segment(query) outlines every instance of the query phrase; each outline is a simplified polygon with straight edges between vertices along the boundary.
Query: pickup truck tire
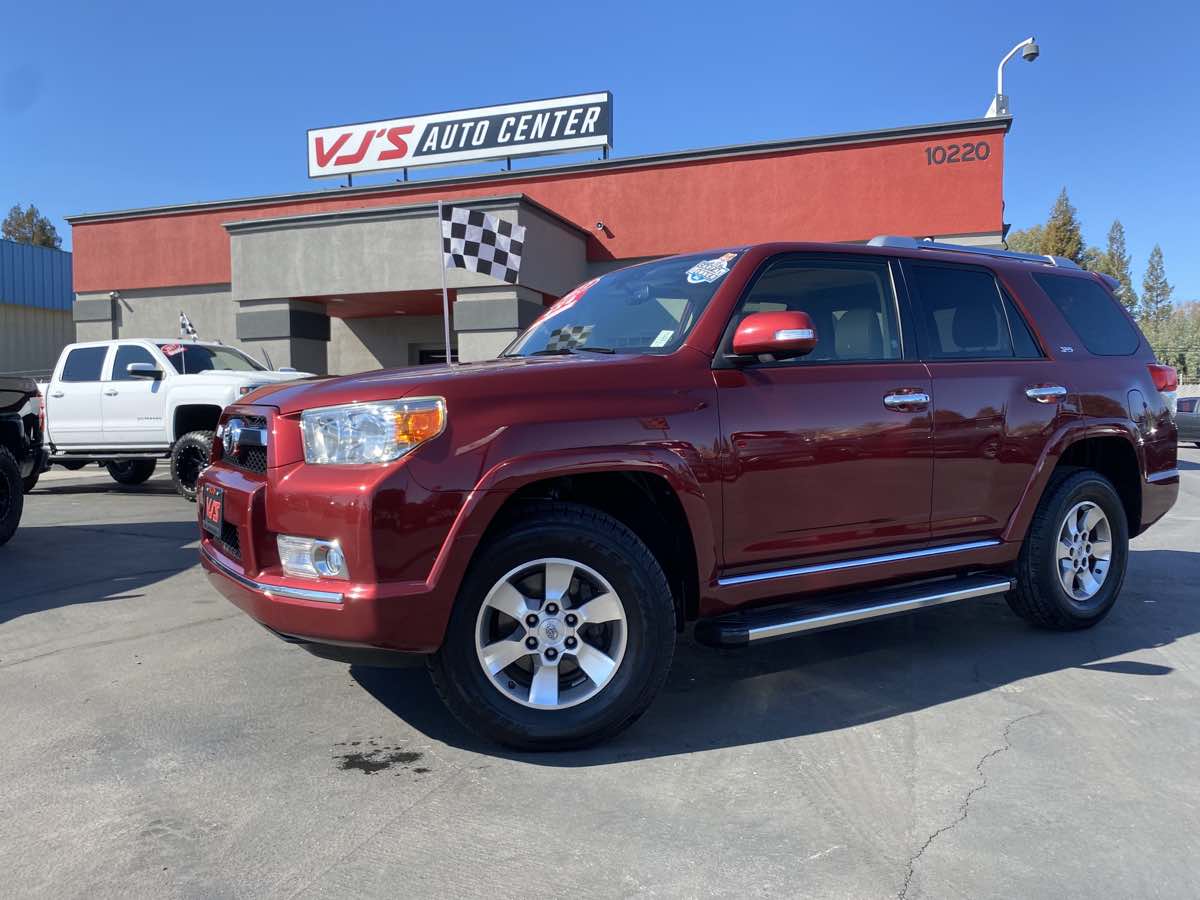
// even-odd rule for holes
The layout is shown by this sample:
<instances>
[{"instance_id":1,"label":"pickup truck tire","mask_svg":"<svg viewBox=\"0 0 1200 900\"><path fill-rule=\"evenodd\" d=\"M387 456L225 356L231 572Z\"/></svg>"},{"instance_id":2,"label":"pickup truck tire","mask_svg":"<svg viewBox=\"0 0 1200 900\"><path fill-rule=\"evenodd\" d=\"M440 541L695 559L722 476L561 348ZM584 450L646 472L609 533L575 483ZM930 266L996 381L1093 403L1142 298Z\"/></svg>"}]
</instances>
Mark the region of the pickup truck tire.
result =
<instances>
[{"instance_id":1,"label":"pickup truck tire","mask_svg":"<svg viewBox=\"0 0 1200 900\"><path fill-rule=\"evenodd\" d=\"M105 464L107 471L115 482L126 486L134 486L142 484L151 477L157 467L157 460L151 459L134 459L130 460L113 461Z\"/></svg>"},{"instance_id":2,"label":"pickup truck tire","mask_svg":"<svg viewBox=\"0 0 1200 900\"><path fill-rule=\"evenodd\" d=\"M441 649L428 660L433 683L449 709L465 726L484 737L521 750L557 750L581 747L608 738L630 725L645 711L665 681L676 646L675 609L669 584L657 559L633 532L615 519L589 506L545 501L528 505L477 553L462 584Z\"/></svg>"},{"instance_id":3,"label":"pickup truck tire","mask_svg":"<svg viewBox=\"0 0 1200 900\"><path fill-rule=\"evenodd\" d=\"M178 493L190 502L195 502L197 493L197 481L202 470L209 464L215 432L209 431L193 431L182 436L173 447L170 461L172 481Z\"/></svg>"},{"instance_id":4,"label":"pickup truck tire","mask_svg":"<svg viewBox=\"0 0 1200 900\"><path fill-rule=\"evenodd\" d=\"M1112 484L1104 476L1092 471L1068 470L1054 475L1034 516L1017 563L1015 588L1006 596L1010 607L1020 616L1033 624L1055 630L1075 630L1094 626L1109 613L1122 587L1128 559L1128 526L1124 508Z\"/></svg>"},{"instance_id":5,"label":"pickup truck tire","mask_svg":"<svg viewBox=\"0 0 1200 900\"><path fill-rule=\"evenodd\" d=\"M19 468L15 459L7 448L0 446L0 546L4 545L16 531L22 514L24 493Z\"/></svg>"}]
</instances>

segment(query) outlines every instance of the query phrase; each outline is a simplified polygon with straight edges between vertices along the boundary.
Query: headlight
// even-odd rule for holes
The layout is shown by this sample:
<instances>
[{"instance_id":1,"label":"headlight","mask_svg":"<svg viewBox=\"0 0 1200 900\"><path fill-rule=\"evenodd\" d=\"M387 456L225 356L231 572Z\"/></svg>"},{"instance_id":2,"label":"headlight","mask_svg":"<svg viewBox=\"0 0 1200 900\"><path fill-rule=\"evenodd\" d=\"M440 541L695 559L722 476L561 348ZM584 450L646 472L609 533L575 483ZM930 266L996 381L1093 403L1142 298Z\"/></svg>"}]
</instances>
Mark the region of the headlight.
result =
<instances>
[{"instance_id":1,"label":"headlight","mask_svg":"<svg viewBox=\"0 0 1200 900\"><path fill-rule=\"evenodd\" d=\"M361 403L314 409L303 412L301 418L306 462L312 464L363 464L387 462L398 458L421 444L441 434L445 427L447 415L445 401L438 396L405 400Z\"/></svg>"}]
</instances>

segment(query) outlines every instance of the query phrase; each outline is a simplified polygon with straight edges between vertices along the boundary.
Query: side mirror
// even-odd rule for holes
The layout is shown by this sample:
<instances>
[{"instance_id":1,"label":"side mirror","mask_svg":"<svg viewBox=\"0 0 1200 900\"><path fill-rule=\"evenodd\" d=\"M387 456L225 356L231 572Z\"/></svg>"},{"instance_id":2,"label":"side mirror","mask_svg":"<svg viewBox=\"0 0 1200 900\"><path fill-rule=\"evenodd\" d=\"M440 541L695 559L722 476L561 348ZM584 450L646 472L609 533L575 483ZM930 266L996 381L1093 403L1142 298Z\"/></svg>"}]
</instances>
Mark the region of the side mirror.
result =
<instances>
[{"instance_id":1,"label":"side mirror","mask_svg":"<svg viewBox=\"0 0 1200 900\"><path fill-rule=\"evenodd\" d=\"M150 363L129 363L126 367L126 372L130 377L137 378L144 378L154 380L160 380L163 375L162 371Z\"/></svg>"},{"instance_id":2,"label":"side mirror","mask_svg":"<svg viewBox=\"0 0 1200 900\"><path fill-rule=\"evenodd\" d=\"M769 354L779 358L796 357L808 354L817 346L817 336L815 326L807 313L795 311L753 313L745 318L738 326L733 338L733 352L740 356L753 356Z\"/></svg>"}]
</instances>

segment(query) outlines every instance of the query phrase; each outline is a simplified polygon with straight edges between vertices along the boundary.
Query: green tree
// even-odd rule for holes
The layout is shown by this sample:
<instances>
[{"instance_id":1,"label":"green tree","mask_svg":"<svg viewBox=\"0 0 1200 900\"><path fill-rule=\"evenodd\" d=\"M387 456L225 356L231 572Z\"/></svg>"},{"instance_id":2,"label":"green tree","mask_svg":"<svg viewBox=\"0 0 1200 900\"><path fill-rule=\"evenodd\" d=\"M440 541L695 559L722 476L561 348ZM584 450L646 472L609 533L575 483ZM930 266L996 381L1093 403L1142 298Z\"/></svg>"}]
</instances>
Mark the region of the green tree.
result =
<instances>
[{"instance_id":1,"label":"green tree","mask_svg":"<svg viewBox=\"0 0 1200 900\"><path fill-rule=\"evenodd\" d=\"M0 227L0 236L13 241L58 249L61 247L61 240L53 224L32 204L25 208L18 204L13 206Z\"/></svg>"},{"instance_id":2,"label":"green tree","mask_svg":"<svg viewBox=\"0 0 1200 900\"><path fill-rule=\"evenodd\" d=\"M1044 237L1044 228L1040 225L1034 225L1029 228L1011 232L1007 237L1006 242L1008 249L1019 252L1038 254L1042 254L1042 245Z\"/></svg>"},{"instance_id":3,"label":"green tree","mask_svg":"<svg viewBox=\"0 0 1200 900\"><path fill-rule=\"evenodd\" d=\"M1116 296L1131 313L1136 311L1138 304L1138 297L1133 287L1130 267L1131 259L1127 249L1125 231L1120 219L1115 219L1110 227L1107 237L1107 244L1103 260L1105 268L1100 270L1117 279L1119 285L1115 292Z\"/></svg>"},{"instance_id":4,"label":"green tree","mask_svg":"<svg viewBox=\"0 0 1200 900\"><path fill-rule=\"evenodd\" d=\"M1153 343L1164 338L1164 327L1171 316L1173 288L1166 279L1163 255L1160 245L1155 244L1150 254L1146 271L1143 281L1140 310L1142 323Z\"/></svg>"},{"instance_id":5,"label":"green tree","mask_svg":"<svg viewBox=\"0 0 1200 900\"><path fill-rule=\"evenodd\" d=\"M1078 263L1083 262L1085 247L1075 207L1071 204L1064 186L1052 207L1049 218L1044 228L1040 252L1049 255L1061 256Z\"/></svg>"}]
</instances>

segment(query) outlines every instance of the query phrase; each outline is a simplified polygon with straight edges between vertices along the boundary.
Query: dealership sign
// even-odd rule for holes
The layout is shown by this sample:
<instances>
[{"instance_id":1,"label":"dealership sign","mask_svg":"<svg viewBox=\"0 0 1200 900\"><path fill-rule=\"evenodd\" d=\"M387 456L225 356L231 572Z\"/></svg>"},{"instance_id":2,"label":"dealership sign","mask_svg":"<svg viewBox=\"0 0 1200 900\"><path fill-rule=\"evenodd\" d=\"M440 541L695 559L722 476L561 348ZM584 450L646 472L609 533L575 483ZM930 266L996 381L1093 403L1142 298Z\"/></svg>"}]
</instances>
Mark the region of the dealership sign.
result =
<instances>
[{"instance_id":1,"label":"dealership sign","mask_svg":"<svg viewBox=\"0 0 1200 900\"><path fill-rule=\"evenodd\" d=\"M315 178L425 166L442 165L612 147L612 97L610 92L596 93L310 130L307 135L309 176Z\"/></svg>"}]
</instances>

